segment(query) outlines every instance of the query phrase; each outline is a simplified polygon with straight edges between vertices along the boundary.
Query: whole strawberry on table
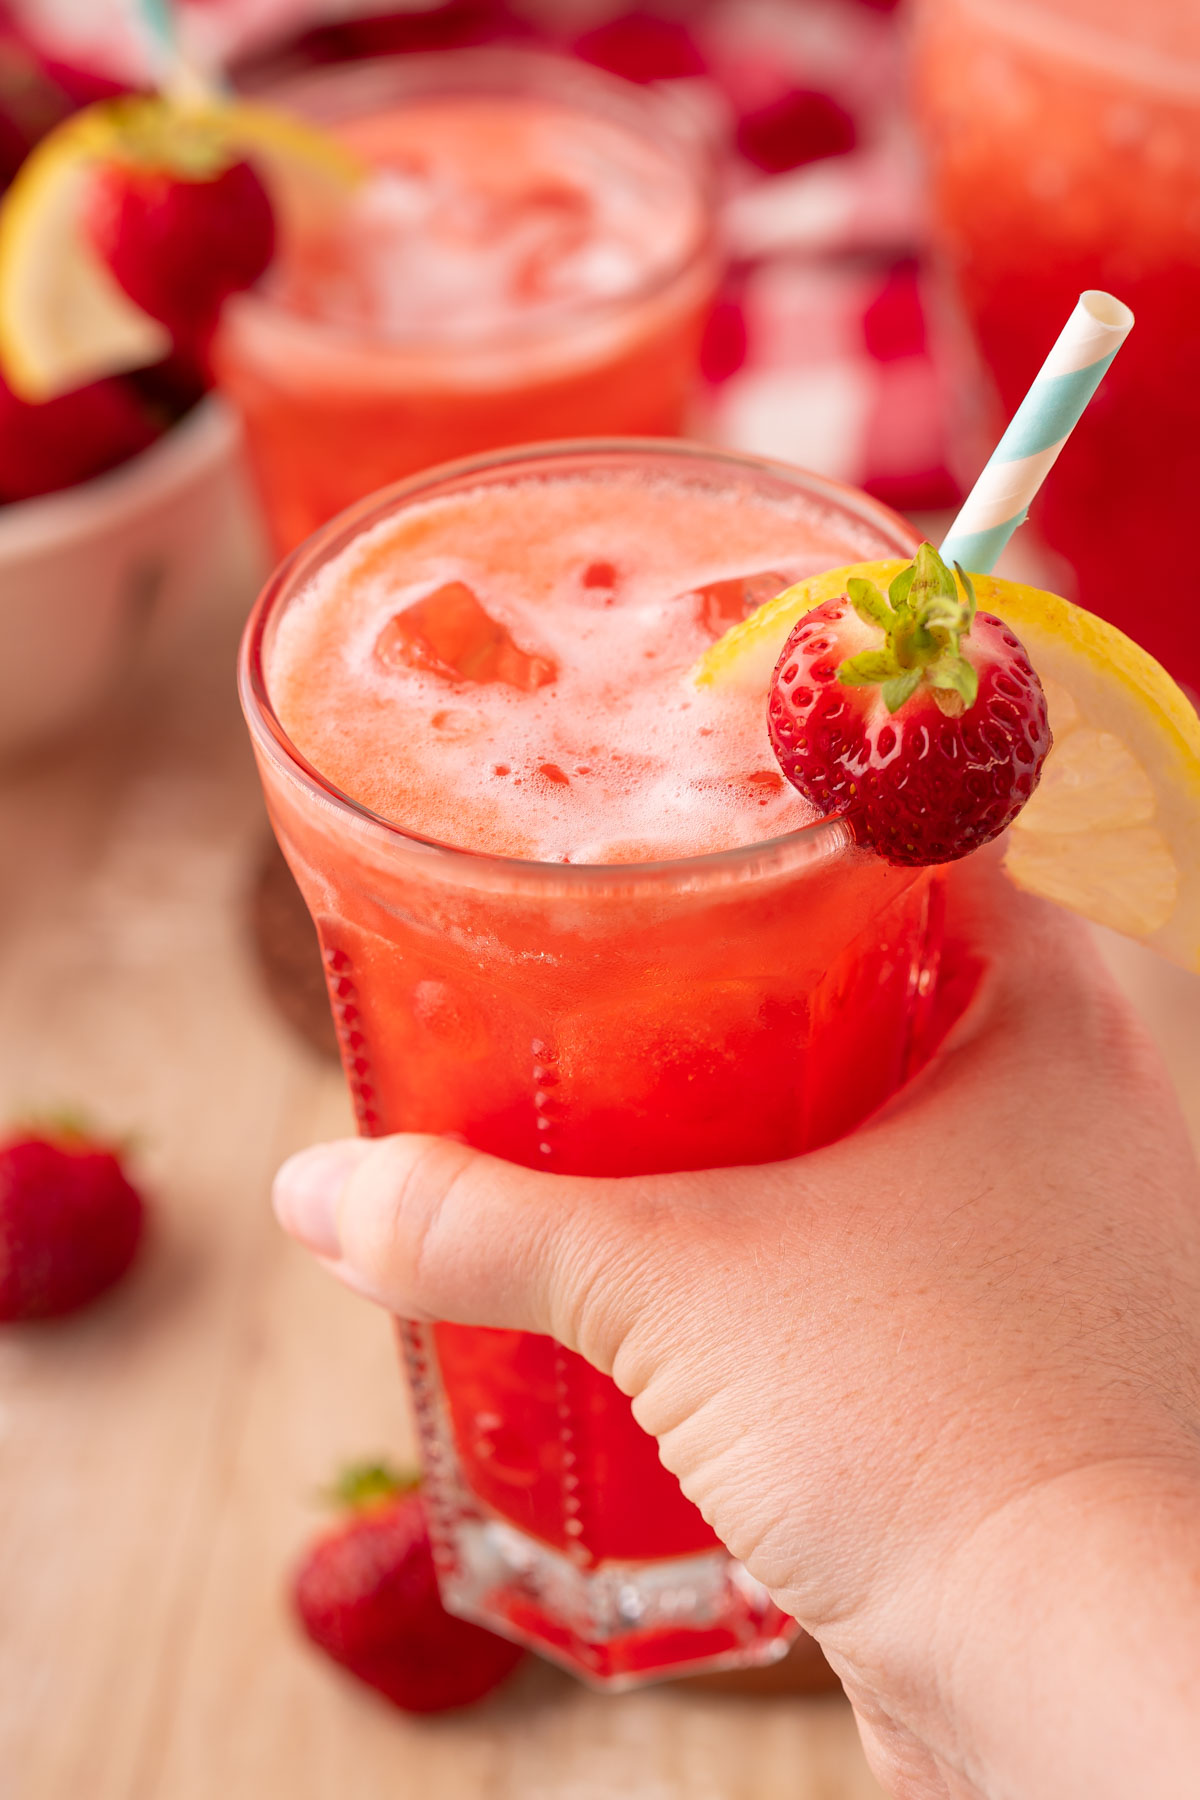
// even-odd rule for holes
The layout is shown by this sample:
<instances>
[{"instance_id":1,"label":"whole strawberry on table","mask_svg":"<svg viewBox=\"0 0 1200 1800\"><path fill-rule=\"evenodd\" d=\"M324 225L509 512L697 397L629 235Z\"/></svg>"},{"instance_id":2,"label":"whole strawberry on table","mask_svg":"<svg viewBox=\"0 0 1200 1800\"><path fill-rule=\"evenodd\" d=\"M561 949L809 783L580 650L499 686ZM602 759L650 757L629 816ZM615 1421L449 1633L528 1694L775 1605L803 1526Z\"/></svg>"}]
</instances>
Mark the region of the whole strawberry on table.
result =
<instances>
[{"instance_id":1,"label":"whole strawberry on table","mask_svg":"<svg viewBox=\"0 0 1200 1800\"><path fill-rule=\"evenodd\" d=\"M141 1197L125 1173L117 1150L70 1125L16 1132L0 1144L0 1323L56 1318L80 1309L115 1284L129 1269L144 1235L145 1211Z\"/></svg>"},{"instance_id":2,"label":"whole strawberry on table","mask_svg":"<svg viewBox=\"0 0 1200 1800\"><path fill-rule=\"evenodd\" d=\"M293 1577L293 1602L307 1636L339 1665L403 1710L421 1715L471 1705L498 1686L526 1655L520 1647L475 1624L447 1613L441 1602L423 1502L415 1480L399 1476L377 1463L348 1469L334 1495L345 1511L343 1518L310 1547Z\"/></svg>"}]
</instances>

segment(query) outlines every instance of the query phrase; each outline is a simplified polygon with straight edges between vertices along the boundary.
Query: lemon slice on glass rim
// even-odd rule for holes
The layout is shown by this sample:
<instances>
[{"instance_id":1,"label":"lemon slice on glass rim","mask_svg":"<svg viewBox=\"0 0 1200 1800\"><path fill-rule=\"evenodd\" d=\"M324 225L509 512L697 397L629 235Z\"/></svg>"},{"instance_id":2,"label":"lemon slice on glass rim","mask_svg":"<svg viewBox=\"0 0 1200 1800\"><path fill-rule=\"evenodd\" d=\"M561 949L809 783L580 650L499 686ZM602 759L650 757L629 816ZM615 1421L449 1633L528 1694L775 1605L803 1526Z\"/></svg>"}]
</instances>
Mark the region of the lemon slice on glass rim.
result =
<instances>
[{"instance_id":1,"label":"lemon slice on glass rim","mask_svg":"<svg viewBox=\"0 0 1200 1800\"><path fill-rule=\"evenodd\" d=\"M1116 628L1056 595L988 575L972 575L979 607L1005 620L1022 640L1046 692L1053 743L1037 790L1007 832L1004 867L1018 885L1137 940L1200 973L1200 716L1158 662ZM803 614L845 592L848 577L859 574L885 589L904 562L890 559L828 571L788 589L731 629L704 654L691 673L698 686L731 686L766 697L777 659L794 624Z\"/></svg>"},{"instance_id":2,"label":"lemon slice on glass rim","mask_svg":"<svg viewBox=\"0 0 1200 1800\"><path fill-rule=\"evenodd\" d=\"M19 397L37 403L101 377L156 362L171 350L170 333L129 299L91 243L83 224L89 182L96 167L110 161L151 157L161 148L166 166L186 172L191 148L198 158L244 158L253 164L270 193L281 238L295 240L341 204L362 175L361 166L336 141L294 116L256 103L216 98L173 100L158 96L124 96L85 108L49 133L26 159L0 203L0 371Z\"/></svg>"}]
</instances>

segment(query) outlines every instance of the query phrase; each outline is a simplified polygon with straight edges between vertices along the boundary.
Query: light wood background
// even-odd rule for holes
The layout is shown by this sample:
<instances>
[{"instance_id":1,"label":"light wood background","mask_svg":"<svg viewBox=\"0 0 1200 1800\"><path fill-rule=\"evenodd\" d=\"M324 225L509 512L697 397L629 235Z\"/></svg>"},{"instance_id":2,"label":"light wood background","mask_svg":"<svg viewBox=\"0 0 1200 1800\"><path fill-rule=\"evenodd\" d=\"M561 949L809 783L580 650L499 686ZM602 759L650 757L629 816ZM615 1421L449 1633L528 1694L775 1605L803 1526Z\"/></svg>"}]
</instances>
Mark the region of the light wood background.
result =
<instances>
[{"instance_id":1,"label":"light wood background","mask_svg":"<svg viewBox=\"0 0 1200 1800\"><path fill-rule=\"evenodd\" d=\"M412 1722L354 1686L307 1649L286 1614L286 1571L322 1516L315 1496L340 1461L381 1452L403 1455L412 1443L387 1322L339 1290L276 1232L265 1201L272 1169L294 1147L350 1127L339 1077L289 1034L263 997L249 948L245 901L265 822L233 691L233 648L250 581L245 559L209 610L162 633L140 675L75 742L0 773L0 1114L80 1105L105 1129L136 1136L138 1170L154 1206L154 1236L133 1279L77 1322L0 1332L0 1797L4 1800L417 1800L866 1800L877 1795L842 1701L735 1697L671 1688L603 1698L532 1661L506 1693L466 1715ZM1111 953L1166 1049L1195 1126L1200 1129L1200 984L1122 945Z\"/></svg>"}]
</instances>

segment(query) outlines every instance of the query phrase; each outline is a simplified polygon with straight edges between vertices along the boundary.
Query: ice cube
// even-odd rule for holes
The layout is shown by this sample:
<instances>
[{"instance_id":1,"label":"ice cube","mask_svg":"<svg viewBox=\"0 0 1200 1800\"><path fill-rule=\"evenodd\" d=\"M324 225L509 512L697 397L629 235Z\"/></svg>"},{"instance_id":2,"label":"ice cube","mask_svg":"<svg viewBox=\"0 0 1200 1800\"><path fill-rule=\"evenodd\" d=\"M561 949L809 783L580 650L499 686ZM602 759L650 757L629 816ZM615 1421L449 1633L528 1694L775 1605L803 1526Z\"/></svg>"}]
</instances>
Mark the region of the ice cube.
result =
<instances>
[{"instance_id":1,"label":"ice cube","mask_svg":"<svg viewBox=\"0 0 1200 1800\"><path fill-rule=\"evenodd\" d=\"M472 589L464 582L452 580L393 616L380 632L374 654L387 666L407 665L452 682L503 683L528 693L556 679L558 666L546 656L521 649L505 626L487 612Z\"/></svg>"},{"instance_id":2,"label":"ice cube","mask_svg":"<svg viewBox=\"0 0 1200 1800\"><path fill-rule=\"evenodd\" d=\"M696 589L701 624L715 637L719 636L733 624L740 622L758 607L788 586L789 578L777 571L769 570L712 581Z\"/></svg>"},{"instance_id":3,"label":"ice cube","mask_svg":"<svg viewBox=\"0 0 1200 1800\"><path fill-rule=\"evenodd\" d=\"M552 297L561 288L563 270L587 245L593 227L593 204L590 195L568 184L546 180L521 191L512 198L510 249L512 260L512 292L519 297L531 299Z\"/></svg>"},{"instance_id":4,"label":"ice cube","mask_svg":"<svg viewBox=\"0 0 1200 1800\"><path fill-rule=\"evenodd\" d=\"M554 260L546 259L543 271L543 285L556 297L584 298L597 300L626 294L634 289L644 271L644 263L637 247L612 240L579 237L573 244L559 244Z\"/></svg>"},{"instance_id":5,"label":"ice cube","mask_svg":"<svg viewBox=\"0 0 1200 1800\"><path fill-rule=\"evenodd\" d=\"M435 195L428 171L415 161L407 165L394 164L377 171L357 202L355 223L360 231L397 236L423 224L433 210Z\"/></svg>"}]
</instances>

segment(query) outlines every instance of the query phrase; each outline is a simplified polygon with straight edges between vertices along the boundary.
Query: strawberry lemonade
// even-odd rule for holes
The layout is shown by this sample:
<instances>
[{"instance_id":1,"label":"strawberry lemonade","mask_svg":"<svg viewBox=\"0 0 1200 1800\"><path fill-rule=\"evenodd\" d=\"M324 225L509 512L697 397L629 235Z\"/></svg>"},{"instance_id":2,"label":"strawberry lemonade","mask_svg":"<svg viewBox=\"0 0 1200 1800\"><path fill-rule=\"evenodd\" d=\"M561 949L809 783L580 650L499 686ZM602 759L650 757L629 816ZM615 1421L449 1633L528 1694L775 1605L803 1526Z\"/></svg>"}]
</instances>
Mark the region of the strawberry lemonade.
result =
<instances>
[{"instance_id":1,"label":"strawberry lemonade","mask_svg":"<svg viewBox=\"0 0 1200 1800\"><path fill-rule=\"evenodd\" d=\"M547 446L439 470L345 514L277 575L250 621L243 654L243 698L277 834L317 924L359 1129L438 1131L543 1171L619 1174L762 1162L816 1146L844 1133L896 1089L918 1054L938 946L936 877L856 850L843 823L822 819L781 777L767 738L764 696L697 688L688 671L727 626L789 583L830 565L912 552L911 530L875 501L793 470L679 445ZM758 1662L779 1653L792 1627L713 1538L610 1381L545 1337L443 1324L404 1330L423 1439L444 1590L451 1605L543 1648L594 1680L621 1682L707 1660Z\"/></svg>"},{"instance_id":2,"label":"strawberry lemonade","mask_svg":"<svg viewBox=\"0 0 1200 1800\"><path fill-rule=\"evenodd\" d=\"M243 416L248 446L278 549L287 550L345 506L389 481L448 459L518 442L597 433L669 434L681 429L715 277L707 162L690 133L659 96L545 54L489 49L325 71L288 89L279 98L333 133L367 171L355 190L279 259L266 285L229 306L216 348L217 375Z\"/></svg>"},{"instance_id":3,"label":"strawberry lemonade","mask_svg":"<svg viewBox=\"0 0 1200 1800\"><path fill-rule=\"evenodd\" d=\"M1182 597L1170 592L1150 608L1126 575L1151 545L1165 568L1187 559L1200 469L1200 251L1200 6L1186 0L925 0L914 11L917 102L929 161L932 222L939 260L993 383L999 414L1010 417L1080 289L1112 286L1140 321L1032 510L1049 543L1073 564L1083 604L1123 628L1200 696L1200 655ZM972 391L969 361L951 374L958 392ZM997 419L979 420L988 447Z\"/></svg>"}]
</instances>

